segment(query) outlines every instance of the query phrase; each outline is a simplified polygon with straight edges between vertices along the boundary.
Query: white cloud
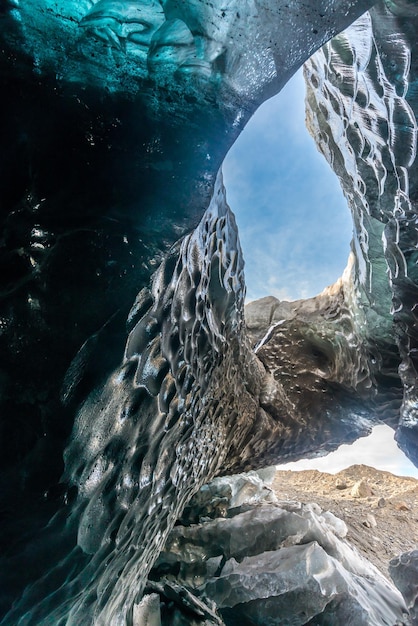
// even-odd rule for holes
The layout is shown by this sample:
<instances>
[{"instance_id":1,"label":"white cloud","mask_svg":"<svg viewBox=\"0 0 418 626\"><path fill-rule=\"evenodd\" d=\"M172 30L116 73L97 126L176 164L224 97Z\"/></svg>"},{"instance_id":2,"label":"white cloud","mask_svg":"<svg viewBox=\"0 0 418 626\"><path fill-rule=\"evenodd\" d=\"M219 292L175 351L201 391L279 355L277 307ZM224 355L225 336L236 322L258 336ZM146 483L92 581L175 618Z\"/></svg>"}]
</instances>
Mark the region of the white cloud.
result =
<instances>
[{"instance_id":1,"label":"white cloud","mask_svg":"<svg viewBox=\"0 0 418 626\"><path fill-rule=\"evenodd\" d=\"M224 173L228 201L236 215L246 264L246 277L249 301L270 294L283 299L297 299L315 295L341 275L347 260L351 235L351 218L336 177L316 148L304 125L304 86L302 77L298 74L278 96L263 105L248 124L225 160Z\"/></svg>"},{"instance_id":2,"label":"white cloud","mask_svg":"<svg viewBox=\"0 0 418 626\"><path fill-rule=\"evenodd\" d=\"M363 464L398 475L407 476L418 478L418 469L412 464L398 447L393 437L393 430L387 426L381 425L374 428L372 434L368 437L362 438L350 445L342 445L339 449L325 457L309 460L303 460L278 466L279 470L291 470L298 471L308 469L316 469L324 472L335 473L354 464Z\"/></svg>"}]
</instances>

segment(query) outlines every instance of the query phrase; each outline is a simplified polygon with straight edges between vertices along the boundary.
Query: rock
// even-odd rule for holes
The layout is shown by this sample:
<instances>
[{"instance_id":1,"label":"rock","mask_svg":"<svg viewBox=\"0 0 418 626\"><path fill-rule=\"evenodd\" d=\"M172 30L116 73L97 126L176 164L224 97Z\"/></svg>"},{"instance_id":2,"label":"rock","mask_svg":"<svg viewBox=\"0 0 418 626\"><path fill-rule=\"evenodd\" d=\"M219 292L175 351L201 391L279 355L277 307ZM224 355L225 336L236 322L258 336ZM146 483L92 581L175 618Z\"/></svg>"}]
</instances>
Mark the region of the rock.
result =
<instances>
[{"instance_id":1,"label":"rock","mask_svg":"<svg viewBox=\"0 0 418 626\"><path fill-rule=\"evenodd\" d=\"M152 594L157 597L159 602L161 597L162 603L162 617L161 626L224 626L224 623L217 613L215 604L209 599L205 602L189 590L173 581L163 579L161 582L151 581L148 582L148 587L156 591L160 595ZM138 626L149 626L140 622Z\"/></svg>"},{"instance_id":2,"label":"rock","mask_svg":"<svg viewBox=\"0 0 418 626\"><path fill-rule=\"evenodd\" d=\"M398 557L391 560L389 564L389 572L392 579L402 594L409 610L413 626L418 626L418 550L414 550L403 554Z\"/></svg>"},{"instance_id":3,"label":"rock","mask_svg":"<svg viewBox=\"0 0 418 626\"><path fill-rule=\"evenodd\" d=\"M339 490L344 490L348 488L348 485L346 481L340 478L337 478L335 484L335 488Z\"/></svg>"},{"instance_id":4,"label":"rock","mask_svg":"<svg viewBox=\"0 0 418 626\"><path fill-rule=\"evenodd\" d=\"M403 501L402 501L395 504L395 508L400 511L411 511L411 508Z\"/></svg>"},{"instance_id":5,"label":"rock","mask_svg":"<svg viewBox=\"0 0 418 626\"><path fill-rule=\"evenodd\" d=\"M135 604L133 610L133 626L161 626L160 599L159 595L155 594L150 594L143 597L139 604Z\"/></svg>"},{"instance_id":6,"label":"rock","mask_svg":"<svg viewBox=\"0 0 418 626\"><path fill-rule=\"evenodd\" d=\"M343 538L347 536L348 530L347 526L344 521L337 517L332 513L327 511L322 514L322 519L324 519L327 524L332 528L335 533L339 538Z\"/></svg>"},{"instance_id":7,"label":"rock","mask_svg":"<svg viewBox=\"0 0 418 626\"><path fill-rule=\"evenodd\" d=\"M351 496L355 498L366 498L372 496L373 492L371 488L368 484L364 478L355 483L351 490Z\"/></svg>"},{"instance_id":8,"label":"rock","mask_svg":"<svg viewBox=\"0 0 418 626\"><path fill-rule=\"evenodd\" d=\"M374 528L378 525L377 524L375 517L371 514L368 514L364 520L362 522L363 525L368 528Z\"/></svg>"},{"instance_id":9,"label":"rock","mask_svg":"<svg viewBox=\"0 0 418 626\"><path fill-rule=\"evenodd\" d=\"M209 518L226 517L228 509L239 507L243 504L254 504L260 502L278 502L277 497L272 489L261 477L263 473L253 471L232 476L217 478L207 485L203 486L186 507L181 518L181 522L186 524L198 522L200 518L205 517ZM272 472L269 467L266 473L269 479L273 480Z\"/></svg>"},{"instance_id":10,"label":"rock","mask_svg":"<svg viewBox=\"0 0 418 626\"><path fill-rule=\"evenodd\" d=\"M385 498L381 497L382 498L379 498L377 502L377 506L378 508L382 508L386 506L386 502Z\"/></svg>"}]
</instances>

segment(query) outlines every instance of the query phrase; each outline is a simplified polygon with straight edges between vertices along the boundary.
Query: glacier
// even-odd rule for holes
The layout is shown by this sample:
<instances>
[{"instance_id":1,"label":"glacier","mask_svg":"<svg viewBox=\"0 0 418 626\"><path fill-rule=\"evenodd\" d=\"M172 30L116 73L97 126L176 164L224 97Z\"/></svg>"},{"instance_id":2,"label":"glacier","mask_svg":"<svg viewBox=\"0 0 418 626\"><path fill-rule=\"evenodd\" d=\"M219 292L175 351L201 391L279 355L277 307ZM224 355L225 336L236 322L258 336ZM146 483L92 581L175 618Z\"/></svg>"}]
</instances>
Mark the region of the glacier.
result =
<instances>
[{"instance_id":1,"label":"glacier","mask_svg":"<svg viewBox=\"0 0 418 626\"><path fill-rule=\"evenodd\" d=\"M417 372L417 297L416 138L418 9L413 1L320 0L314 4L303 2L171 0L4 0L0 8L2 108L0 204L1 215L0 384L2 504L0 624L130 625L141 621L141 603L150 573L185 505L210 478L325 453L370 432L377 422L390 424L400 447L418 464ZM353 216L355 234L350 262L341 280L315 298L288 304L269 298L244 309L244 263L234 216L228 207L220 169L225 154L258 106L278 91L304 62L307 85L308 128L339 178ZM142 605L151 612L153 600Z\"/></svg>"}]
</instances>

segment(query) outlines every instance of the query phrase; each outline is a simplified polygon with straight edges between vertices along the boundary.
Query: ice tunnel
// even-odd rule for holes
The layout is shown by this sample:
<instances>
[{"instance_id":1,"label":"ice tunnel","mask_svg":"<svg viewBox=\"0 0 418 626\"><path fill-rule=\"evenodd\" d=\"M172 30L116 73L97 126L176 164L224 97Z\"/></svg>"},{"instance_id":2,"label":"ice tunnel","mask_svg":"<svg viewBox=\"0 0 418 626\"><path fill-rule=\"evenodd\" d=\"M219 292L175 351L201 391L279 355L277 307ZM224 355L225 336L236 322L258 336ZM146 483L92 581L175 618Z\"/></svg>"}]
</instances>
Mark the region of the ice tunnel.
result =
<instances>
[{"instance_id":1,"label":"ice tunnel","mask_svg":"<svg viewBox=\"0 0 418 626\"><path fill-rule=\"evenodd\" d=\"M417 197L416 143L418 6L412 0L321 0L212 0L2 0L0 8L1 150L0 322L1 512L0 625L132 626L161 624L153 593L186 603L189 617L168 618L167 624L235 624L230 611L210 599L210 584L201 598L173 583L159 584L152 572L175 524L192 497L212 478L324 453L370 432L377 422L392 426L399 446L418 464ZM277 92L304 62L307 87L308 125L316 143L339 178L352 214L355 231L350 263L339 282L315 298L288 304L269 298L254 303L244 315L244 265L235 220L227 204L220 168L225 154L259 105ZM356 624L393 624L407 613L402 599L381 580L372 588L344 596L347 587L339 586L340 601L321 602L301 619L343 619L344 611L358 615ZM296 514L328 548L293 553L295 565L312 558L320 577L330 558L343 560L354 576L371 576L322 530L313 513L289 510L280 515L292 526ZM349 602L357 593L360 609Z\"/></svg>"}]
</instances>

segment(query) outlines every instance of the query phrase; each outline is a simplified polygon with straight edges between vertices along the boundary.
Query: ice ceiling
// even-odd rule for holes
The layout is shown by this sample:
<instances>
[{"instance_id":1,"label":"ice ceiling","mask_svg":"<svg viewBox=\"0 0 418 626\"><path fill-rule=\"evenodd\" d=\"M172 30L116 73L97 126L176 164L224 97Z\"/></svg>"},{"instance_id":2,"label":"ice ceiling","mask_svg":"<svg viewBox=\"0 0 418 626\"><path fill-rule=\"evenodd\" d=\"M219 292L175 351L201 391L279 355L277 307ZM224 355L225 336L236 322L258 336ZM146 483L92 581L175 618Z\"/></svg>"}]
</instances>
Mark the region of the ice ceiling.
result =
<instances>
[{"instance_id":1,"label":"ice ceiling","mask_svg":"<svg viewBox=\"0 0 418 626\"><path fill-rule=\"evenodd\" d=\"M1 52L1 270L0 349L2 509L1 624L130 625L148 574L181 510L200 486L214 476L317 454L366 434L378 420L393 426L400 446L418 463L417 376L417 292L416 143L418 11L413 1L377 3L364 1L270 2L266 1L91 1L5 0L0 11ZM271 298L254 304L244 321L243 261L235 221L227 205L219 169L226 152L258 105L277 91L304 61L309 93L309 128L339 177L353 215L355 233L351 262L340 281L316 298L287 306Z\"/></svg>"}]
</instances>

